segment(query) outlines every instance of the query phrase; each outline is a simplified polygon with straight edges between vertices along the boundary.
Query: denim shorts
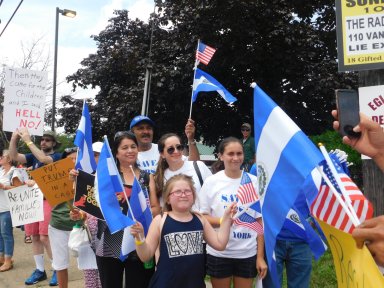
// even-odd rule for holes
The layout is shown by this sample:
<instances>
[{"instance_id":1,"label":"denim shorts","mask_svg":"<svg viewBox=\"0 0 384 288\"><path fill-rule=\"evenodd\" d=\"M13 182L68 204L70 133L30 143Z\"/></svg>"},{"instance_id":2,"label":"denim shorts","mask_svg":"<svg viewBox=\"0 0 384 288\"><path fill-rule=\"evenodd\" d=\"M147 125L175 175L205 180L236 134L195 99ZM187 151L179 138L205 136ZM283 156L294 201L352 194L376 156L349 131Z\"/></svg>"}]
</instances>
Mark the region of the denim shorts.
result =
<instances>
[{"instance_id":1,"label":"denim shorts","mask_svg":"<svg viewBox=\"0 0 384 288\"><path fill-rule=\"evenodd\" d=\"M256 277L257 273L256 268L256 255L251 257L242 259L234 258L227 258L217 257L207 254L207 275L216 278L227 278L233 276L244 278L252 278Z\"/></svg>"}]
</instances>

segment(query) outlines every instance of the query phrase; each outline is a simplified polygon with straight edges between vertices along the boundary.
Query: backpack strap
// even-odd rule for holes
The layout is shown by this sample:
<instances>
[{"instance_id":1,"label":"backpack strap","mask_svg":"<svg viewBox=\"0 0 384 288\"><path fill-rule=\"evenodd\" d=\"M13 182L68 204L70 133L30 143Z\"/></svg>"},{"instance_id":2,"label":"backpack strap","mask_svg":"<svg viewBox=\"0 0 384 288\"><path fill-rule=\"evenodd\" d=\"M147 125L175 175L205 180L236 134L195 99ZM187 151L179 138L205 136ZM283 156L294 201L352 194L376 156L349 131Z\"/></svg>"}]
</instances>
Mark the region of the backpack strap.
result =
<instances>
[{"instance_id":1,"label":"backpack strap","mask_svg":"<svg viewBox=\"0 0 384 288\"><path fill-rule=\"evenodd\" d=\"M196 173L199 179L200 185L202 187L204 181L203 181L201 173L199 167L197 163L197 161L193 161L193 165Z\"/></svg>"}]
</instances>

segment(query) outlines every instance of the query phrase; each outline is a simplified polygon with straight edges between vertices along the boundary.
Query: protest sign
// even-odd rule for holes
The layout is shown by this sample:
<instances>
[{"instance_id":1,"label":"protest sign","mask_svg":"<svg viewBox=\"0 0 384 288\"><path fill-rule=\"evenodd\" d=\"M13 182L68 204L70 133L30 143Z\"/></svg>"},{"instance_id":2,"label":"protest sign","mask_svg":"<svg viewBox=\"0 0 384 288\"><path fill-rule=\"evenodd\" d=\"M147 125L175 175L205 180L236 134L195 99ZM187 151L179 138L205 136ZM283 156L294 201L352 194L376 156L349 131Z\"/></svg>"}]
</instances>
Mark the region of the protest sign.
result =
<instances>
[{"instance_id":1,"label":"protest sign","mask_svg":"<svg viewBox=\"0 0 384 288\"><path fill-rule=\"evenodd\" d=\"M356 243L352 236L333 227L322 221L317 219L328 241L329 246L331 250L334 262L337 278L339 288L348 287L363 287L367 288L384 287L384 278L380 272L379 269L369 251L365 246L361 249L356 248Z\"/></svg>"},{"instance_id":2,"label":"protest sign","mask_svg":"<svg viewBox=\"0 0 384 288\"><path fill-rule=\"evenodd\" d=\"M12 226L14 227L31 223L38 222L44 220L43 205L43 195L37 185L30 187L24 185L5 191L9 203L12 222Z\"/></svg>"},{"instance_id":3,"label":"protest sign","mask_svg":"<svg viewBox=\"0 0 384 288\"><path fill-rule=\"evenodd\" d=\"M371 1L349 0L336 0L336 22L338 53L338 57L339 71L352 71L378 69L384 68L384 6L383 1Z\"/></svg>"},{"instance_id":4,"label":"protest sign","mask_svg":"<svg viewBox=\"0 0 384 288\"><path fill-rule=\"evenodd\" d=\"M101 211L94 194L94 182L95 176L85 172L79 169L79 174L76 181L76 187L75 196L74 200L73 205L81 210L94 216L99 219L104 219Z\"/></svg>"},{"instance_id":5,"label":"protest sign","mask_svg":"<svg viewBox=\"0 0 384 288\"><path fill-rule=\"evenodd\" d=\"M74 195L73 186L73 182L69 178L69 171L74 168L74 164L71 158L67 158L41 167L30 172L30 174L37 184L41 190L47 200L52 207L56 206L56 205L67 201L73 199Z\"/></svg>"},{"instance_id":6,"label":"protest sign","mask_svg":"<svg viewBox=\"0 0 384 288\"><path fill-rule=\"evenodd\" d=\"M3 126L3 130L12 132L21 127L26 127L31 135L43 135L44 119L47 78L47 71L37 71L7 67L5 68L4 99Z\"/></svg>"}]
</instances>

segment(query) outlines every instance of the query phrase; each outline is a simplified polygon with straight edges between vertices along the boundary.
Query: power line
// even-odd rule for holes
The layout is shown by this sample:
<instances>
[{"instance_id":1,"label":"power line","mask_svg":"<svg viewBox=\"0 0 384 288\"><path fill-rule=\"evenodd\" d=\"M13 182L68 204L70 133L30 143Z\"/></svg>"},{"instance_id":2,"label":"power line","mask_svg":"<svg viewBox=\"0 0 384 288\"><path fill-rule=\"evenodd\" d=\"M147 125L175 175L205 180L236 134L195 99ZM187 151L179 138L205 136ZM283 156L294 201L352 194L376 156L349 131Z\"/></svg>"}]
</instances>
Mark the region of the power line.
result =
<instances>
[{"instance_id":1,"label":"power line","mask_svg":"<svg viewBox=\"0 0 384 288\"><path fill-rule=\"evenodd\" d=\"M13 13L11 17L8 21L7 23L0 34L0 38L1 37L7 27L16 13L23 1L24 0L21 0ZM0 4L1 6L1 4L3 1L4 0L0 0L1 1Z\"/></svg>"}]
</instances>

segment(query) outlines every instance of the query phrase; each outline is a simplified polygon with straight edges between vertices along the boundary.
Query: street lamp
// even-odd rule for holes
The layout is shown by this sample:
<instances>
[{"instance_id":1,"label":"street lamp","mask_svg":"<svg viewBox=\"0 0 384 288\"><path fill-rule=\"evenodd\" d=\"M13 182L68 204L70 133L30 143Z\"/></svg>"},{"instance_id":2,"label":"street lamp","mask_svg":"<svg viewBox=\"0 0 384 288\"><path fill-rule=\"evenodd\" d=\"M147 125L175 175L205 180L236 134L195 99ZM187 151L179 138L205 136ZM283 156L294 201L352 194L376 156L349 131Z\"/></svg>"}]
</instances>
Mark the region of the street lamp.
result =
<instances>
[{"instance_id":1,"label":"street lamp","mask_svg":"<svg viewBox=\"0 0 384 288\"><path fill-rule=\"evenodd\" d=\"M62 10L57 7L56 8L56 16L55 37L55 41L54 60L54 64L53 85L53 89L52 110L52 119L51 128L53 132L55 128L55 119L56 99L56 90L57 70L57 65L58 45L58 36L59 18L59 14L60 14L67 17L74 18L76 15L76 11L65 9Z\"/></svg>"}]
</instances>

